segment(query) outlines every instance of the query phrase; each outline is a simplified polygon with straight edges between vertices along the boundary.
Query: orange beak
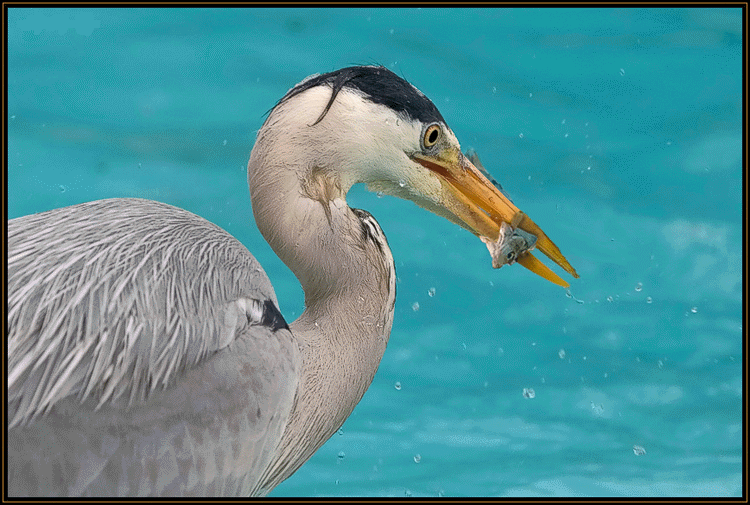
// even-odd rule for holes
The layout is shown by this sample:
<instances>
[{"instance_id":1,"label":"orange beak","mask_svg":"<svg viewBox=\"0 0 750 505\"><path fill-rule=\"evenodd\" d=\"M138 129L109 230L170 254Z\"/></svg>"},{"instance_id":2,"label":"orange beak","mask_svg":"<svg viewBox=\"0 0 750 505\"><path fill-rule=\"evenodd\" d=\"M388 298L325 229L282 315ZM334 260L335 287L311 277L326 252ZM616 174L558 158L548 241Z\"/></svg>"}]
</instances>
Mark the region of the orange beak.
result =
<instances>
[{"instance_id":1,"label":"orange beak","mask_svg":"<svg viewBox=\"0 0 750 505\"><path fill-rule=\"evenodd\" d=\"M429 156L422 154L415 154L411 156L413 160L438 176L443 186L446 198L443 205L462 222L464 226L478 236L494 241L499 238L501 225L505 222L535 236L537 248L575 278L580 277L557 247L531 218L522 212L460 151L452 149L446 149L437 156ZM551 282L564 287L569 287L568 283L562 279L529 252L520 254L517 261L526 268Z\"/></svg>"}]
</instances>

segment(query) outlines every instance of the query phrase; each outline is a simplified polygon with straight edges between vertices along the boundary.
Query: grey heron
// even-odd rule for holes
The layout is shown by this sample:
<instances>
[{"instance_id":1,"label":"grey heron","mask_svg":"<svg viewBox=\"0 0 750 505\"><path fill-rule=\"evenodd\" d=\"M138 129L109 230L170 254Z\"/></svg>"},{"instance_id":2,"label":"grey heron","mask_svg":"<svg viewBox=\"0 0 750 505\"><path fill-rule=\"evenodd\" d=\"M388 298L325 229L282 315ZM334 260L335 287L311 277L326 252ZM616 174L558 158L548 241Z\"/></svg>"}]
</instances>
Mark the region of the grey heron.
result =
<instances>
[{"instance_id":1,"label":"grey heron","mask_svg":"<svg viewBox=\"0 0 750 505\"><path fill-rule=\"evenodd\" d=\"M393 321L396 279L393 259L381 227L368 212L348 207L345 196L354 183L409 200L471 231L496 252L509 225L524 232L516 261L558 285L568 285L527 251L530 242L576 278L576 272L544 232L462 153L458 141L434 104L413 85L381 66L358 66L309 77L288 91L269 113L256 138L246 171L253 212L260 233L301 282L305 296L305 312L288 326L279 311L273 288L258 262L240 242L219 227L187 211L155 201L119 198L84 203L8 220L8 491L11 496L262 496L293 473L343 424L371 383L387 345Z\"/></svg>"}]
</instances>

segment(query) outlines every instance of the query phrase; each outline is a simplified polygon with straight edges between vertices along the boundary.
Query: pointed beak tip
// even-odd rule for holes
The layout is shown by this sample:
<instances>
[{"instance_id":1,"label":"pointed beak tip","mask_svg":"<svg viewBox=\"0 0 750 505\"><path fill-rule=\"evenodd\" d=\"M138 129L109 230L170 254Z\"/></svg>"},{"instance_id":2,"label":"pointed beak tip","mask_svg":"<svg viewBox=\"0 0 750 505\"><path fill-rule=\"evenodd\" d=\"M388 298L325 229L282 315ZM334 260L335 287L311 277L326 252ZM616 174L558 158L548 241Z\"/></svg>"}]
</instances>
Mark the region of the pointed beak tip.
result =
<instances>
[{"instance_id":1,"label":"pointed beak tip","mask_svg":"<svg viewBox=\"0 0 750 505\"><path fill-rule=\"evenodd\" d=\"M462 223L486 244L492 253L494 240L487 237L498 237L503 224L509 224L513 229L517 228L537 237L536 247L564 270L575 278L579 278L577 273L557 247L531 218L522 212L499 188L482 173L485 169L480 170L460 151L452 156L438 157L414 156L414 160L439 177L443 182L452 203L450 210ZM528 252L519 256L517 262L538 275L555 284L568 289L570 285Z\"/></svg>"}]
</instances>

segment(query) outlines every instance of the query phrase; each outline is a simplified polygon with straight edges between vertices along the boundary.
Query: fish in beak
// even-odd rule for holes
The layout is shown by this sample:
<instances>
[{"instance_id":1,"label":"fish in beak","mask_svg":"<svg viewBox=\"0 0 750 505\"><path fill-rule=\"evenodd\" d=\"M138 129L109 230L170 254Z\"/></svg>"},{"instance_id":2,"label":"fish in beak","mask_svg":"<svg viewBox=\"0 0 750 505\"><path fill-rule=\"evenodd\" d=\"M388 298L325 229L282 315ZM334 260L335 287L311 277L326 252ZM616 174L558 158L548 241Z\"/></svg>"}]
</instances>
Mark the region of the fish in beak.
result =
<instances>
[{"instance_id":1,"label":"fish in beak","mask_svg":"<svg viewBox=\"0 0 750 505\"><path fill-rule=\"evenodd\" d=\"M457 149L449 147L434 155L414 153L412 159L436 175L442 184L446 198L443 202L447 210L459 220L460 224L479 237L488 247L493 259L493 267L498 268L516 261L526 268L549 281L566 288L570 285L529 252L536 247L575 278L580 277L557 247L531 218L518 209L499 185L482 166L475 153L466 156Z\"/></svg>"}]
</instances>

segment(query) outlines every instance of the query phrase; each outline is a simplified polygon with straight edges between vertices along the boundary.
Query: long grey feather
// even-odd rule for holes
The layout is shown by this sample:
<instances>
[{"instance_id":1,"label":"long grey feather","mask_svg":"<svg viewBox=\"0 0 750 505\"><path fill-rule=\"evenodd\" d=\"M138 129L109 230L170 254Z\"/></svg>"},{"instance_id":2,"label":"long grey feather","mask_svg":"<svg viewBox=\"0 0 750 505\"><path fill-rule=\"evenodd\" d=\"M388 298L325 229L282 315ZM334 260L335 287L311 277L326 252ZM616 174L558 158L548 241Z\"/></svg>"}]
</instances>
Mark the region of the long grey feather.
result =
<instances>
[{"instance_id":1,"label":"long grey feather","mask_svg":"<svg viewBox=\"0 0 750 505\"><path fill-rule=\"evenodd\" d=\"M10 427L22 424L49 410L59 399L74 394L81 403L93 395L100 404L126 398L129 404L144 400L157 387L164 388L181 371L228 344L224 313L230 304L241 298L264 299L275 296L258 263L236 239L211 223L184 210L156 202L136 199L114 199L92 202L15 219L8 221L8 335Z\"/></svg>"}]
</instances>

